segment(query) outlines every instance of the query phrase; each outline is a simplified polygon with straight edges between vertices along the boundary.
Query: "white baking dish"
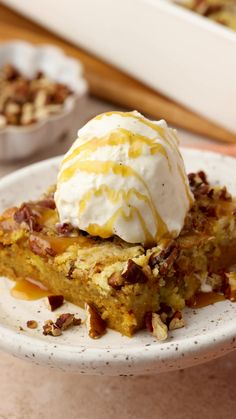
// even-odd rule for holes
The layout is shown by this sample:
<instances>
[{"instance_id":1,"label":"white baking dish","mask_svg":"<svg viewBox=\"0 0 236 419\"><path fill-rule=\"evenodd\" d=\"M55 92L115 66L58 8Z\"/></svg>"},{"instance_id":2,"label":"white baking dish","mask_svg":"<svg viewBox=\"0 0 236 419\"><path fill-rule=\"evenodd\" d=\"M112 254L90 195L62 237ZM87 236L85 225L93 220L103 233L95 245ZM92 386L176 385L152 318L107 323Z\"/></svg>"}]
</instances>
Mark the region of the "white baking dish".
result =
<instances>
[{"instance_id":1,"label":"white baking dish","mask_svg":"<svg viewBox=\"0 0 236 419\"><path fill-rule=\"evenodd\" d=\"M173 4L166 0L78 0L36 0L32 2L28 0L4 0L6 4L13 6L32 18L68 39L84 47L176 101L230 130L236 133L236 33L218 24Z\"/></svg>"}]
</instances>

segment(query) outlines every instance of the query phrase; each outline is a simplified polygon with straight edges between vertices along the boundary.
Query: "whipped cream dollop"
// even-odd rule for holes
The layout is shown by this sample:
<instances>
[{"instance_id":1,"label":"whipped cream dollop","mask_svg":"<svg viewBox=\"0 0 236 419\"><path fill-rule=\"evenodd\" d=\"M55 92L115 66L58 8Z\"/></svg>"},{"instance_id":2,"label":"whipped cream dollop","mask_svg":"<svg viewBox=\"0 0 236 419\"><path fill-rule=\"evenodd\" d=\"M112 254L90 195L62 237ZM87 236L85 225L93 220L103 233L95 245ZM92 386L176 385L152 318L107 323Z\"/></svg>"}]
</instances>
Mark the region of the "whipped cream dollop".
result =
<instances>
[{"instance_id":1,"label":"whipped cream dollop","mask_svg":"<svg viewBox=\"0 0 236 419\"><path fill-rule=\"evenodd\" d=\"M94 118L78 131L78 137L63 159L59 172L55 196L55 200L61 223L70 223L75 227L87 232L91 235L106 238L116 235L125 241L131 243L143 243L147 245L155 245L163 237L177 237L184 224L185 217L193 201L182 157L179 151L176 131L168 127L165 121L150 121L139 113L135 112L107 112Z\"/></svg>"}]
</instances>

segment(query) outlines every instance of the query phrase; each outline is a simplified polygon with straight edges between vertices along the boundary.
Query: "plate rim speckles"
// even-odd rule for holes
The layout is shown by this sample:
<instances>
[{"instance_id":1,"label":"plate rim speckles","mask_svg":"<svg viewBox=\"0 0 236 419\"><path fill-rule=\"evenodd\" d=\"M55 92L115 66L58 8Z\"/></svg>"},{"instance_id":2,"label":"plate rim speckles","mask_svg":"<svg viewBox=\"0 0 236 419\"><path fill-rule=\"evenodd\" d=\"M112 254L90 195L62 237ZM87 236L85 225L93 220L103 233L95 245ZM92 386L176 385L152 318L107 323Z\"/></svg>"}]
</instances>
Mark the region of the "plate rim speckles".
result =
<instances>
[{"instance_id":1,"label":"plate rim speckles","mask_svg":"<svg viewBox=\"0 0 236 419\"><path fill-rule=\"evenodd\" d=\"M18 357L23 358L48 367L84 374L109 375L128 375L151 374L183 368L198 364L216 358L236 349L236 329L235 325L236 305L228 301L224 301L201 309L195 314L193 310L186 310L187 326L172 333L168 341L158 342L144 330L132 338L127 338L111 330L99 340L93 340L88 337L84 326L69 330L59 337L42 336L42 327L43 321L56 316L62 312L71 311L84 319L84 311L67 302L53 317L46 307L44 300L32 301L22 301L13 299L10 295L11 280L0 278L0 348ZM9 206L19 203L24 200L37 198L55 179L61 156L31 165L0 179L0 211ZM209 175L211 181L225 183L236 196L236 179L234 179L234 170L236 159L215 153L194 149L181 149L188 171L205 170ZM27 328L24 323L33 317L39 322L40 328L33 330Z\"/></svg>"}]
</instances>

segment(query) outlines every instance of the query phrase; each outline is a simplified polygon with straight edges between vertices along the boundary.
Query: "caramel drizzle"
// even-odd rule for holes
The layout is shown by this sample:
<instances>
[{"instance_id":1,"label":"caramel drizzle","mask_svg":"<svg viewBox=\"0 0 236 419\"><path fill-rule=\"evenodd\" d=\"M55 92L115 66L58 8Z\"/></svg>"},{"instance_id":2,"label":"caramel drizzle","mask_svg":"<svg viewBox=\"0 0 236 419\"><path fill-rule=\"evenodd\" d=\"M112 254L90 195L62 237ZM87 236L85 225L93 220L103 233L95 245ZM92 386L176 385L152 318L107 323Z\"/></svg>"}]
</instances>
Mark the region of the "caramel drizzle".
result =
<instances>
[{"instance_id":1,"label":"caramel drizzle","mask_svg":"<svg viewBox=\"0 0 236 419\"><path fill-rule=\"evenodd\" d=\"M169 140L165 135L165 131L163 128L141 116L135 115L131 112L125 112L125 113L118 111L110 111L112 112L107 112L104 114L99 115L94 119L98 120L102 119L104 116L111 116L114 114L116 114L124 118L132 118L137 120L157 132L163 141L169 145L169 147L178 152L178 148L176 144Z\"/></svg>"},{"instance_id":2,"label":"caramel drizzle","mask_svg":"<svg viewBox=\"0 0 236 419\"><path fill-rule=\"evenodd\" d=\"M84 194L80 202L79 209L79 214L82 216L86 209L88 203L89 203L93 196L98 196L105 195L112 203L116 204L120 201L124 201L128 204L133 195L139 200L141 200L146 203L149 207L153 215L154 221L157 213L153 213L153 206L150 200L147 196L141 193L134 188L127 191L121 190L115 190L111 188L107 185L102 185L98 188L91 188L88 192ZM109 221L102 226L99 227L99 233L95 234L105 238L110 237L113 233L113 226L111 222L114 218L114 223L120 215L127 220L133 218L132 209L130 212L130 217L124 214L124 211L120 209L115 214L115 216L110 218ZM151 234L149 233L143 218L138 210L136 208L136 214L138 217L146 238L146 244L155 242ZM98 231L98 225L96 224L95 230ZM104 230L104 233L101 231Z\"/></svg>"},{"instance_id":3,"label":"caramel drizzle","mask_svg":"<svg viewBox=\"0 0 236 419\"><path fill-rule=\"evenodd\" d=\"M112 132L103 137L95 137L85 143L82 144L75 148L70 155L68 155L63 161L63 165L70 161L79 156L79 154L83 153L83 158L87 158L95 151L100 147L109 146L114 146L128 144L130 145L128 153L129 158L138 158L142 154L143 146L149 146L150 154L153 155L159 153L163 155L169 163L169 158L164 146L160 143L156 143L154 140L138 134L135 134L123 128L118 128L116 132ZM171 169L170 164L169 167Z\"/></svg>"},{"instance_id":4,"label":"caramel drizzle","mask_svg":"<svg viewBox=\"0 0 236 419\"><path fill-rule=\"evenodd\" d=\"M122 217L125 221L129 222L130 221L137 216L139 220L143 230L145 237L145 243L148 247L149 246L153 245L155 242L152 236L149 232L146 226L146 224L137 208L132 207L129 214L127 216L125 213L122 207L121 207L117 209L117 210L110 218L107 222L102 225L99 225L95 223L90 223L86 230L89 234L93 236L99 236L103 238L107 238L111 236L113 233L113 227L116 221L119 217Z\"/></svg>"},{"instance_id":5,"label":"caramel drizzle","mask_svg":"<svg viewBox=\"0 0 236 419\"><path fill-rule=\"evenodd\" d=\"M157 227L156 230L160 232L156 235L156 240L159 240L160 237L169 233L166 225L157 211L154 205L148 188L146 184L140 176L131 168L125 165L119 165L118 163L111 161L102 162L100 161L77 161L69 167L63 171L59 177L59 182L65 182L69 180L74 174L78 170L85 171L89 173L102 174L108 174L111 170L115 175L119 175L123 177L128 177L133 176L137 178L147 191L153 214L155 214L155 219Z\"/></svg>"}]
</instances>

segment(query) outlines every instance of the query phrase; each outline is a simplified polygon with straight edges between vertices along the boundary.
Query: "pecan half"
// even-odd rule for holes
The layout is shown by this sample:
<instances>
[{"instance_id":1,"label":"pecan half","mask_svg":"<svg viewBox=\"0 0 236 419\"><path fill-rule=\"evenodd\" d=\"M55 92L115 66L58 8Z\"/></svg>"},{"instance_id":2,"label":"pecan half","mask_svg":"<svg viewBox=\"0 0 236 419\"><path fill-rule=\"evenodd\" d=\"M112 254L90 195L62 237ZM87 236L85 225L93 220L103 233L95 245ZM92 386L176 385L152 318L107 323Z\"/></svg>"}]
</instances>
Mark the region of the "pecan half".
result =
<instances>
[{"instance_id":1,"label":"pecan half","mask_svg":"<svg viewBox=\"0 0 236 419\"><path fill-rule=\"evenodd\" d=\"M85 306L85 308L87 316L86 320L86 324L88 331L90 337L94 339L100 338L105 332L106 330L106 323L101 317L95 306L93 304L87 303Z\"/></svg>"},{"instance_id":2,"label":"pecan half","mask_svg":"<svg viewBox=\"0 0 236 419\"><path fill-rule=\"evenodd\" d=\"M23 223L30 229L28 230L38 232L42 229L39 223L39 218L38 214L35 213L28 204L24 203L23 203L19 209L15 212L14 216L14 220L19 224Z\"/></svg>"},{"instance_id":3,"label":"pecan half","mask_svg":"<svg viewBox=\"0 0 236 419\"><path fill-rule=\"evenodd\" d=\"M166 324L162 321L160 315L156 313L152 313L152 329L153 327L152 333L158 340L162 341L167 339L168 335L168 328Z\"/></svg>"},{"instance_id":4,"label":"pecan half","mask_svg":"<svg viewBox=\"0 0 236 419\"><path fill-rule=\"evenodd\" d=\"M29 247L31 251L37 255L44 257L50 256L52 257L56 255L56 252L52 248L49 242L43 238L42 238L39 236L31 234L29 237Z\"/></svg>"},{"instance_id":5,"label":"pecan half","mask_svg":"<svg viewBox=\"0 0 236 419\"><path fill-rule=\"evenodd\" d=\"M51 311L53 311L62 306L64 302L64 298L63 295L51 295L49 296L48 297L48 301Z\"/></svg>"},{"instance_id":6,"label":"pecan half","mask_svg":"<svg viewBox=\"0 0 236 419\"><path fill-rule=\"evenodd\" d=\"M173 240L167 247L160 252L158 253L154 253L150 256L149 261L149 266L153 269L157 268L159 269L159 273L163 276L167 274L170 269L171 269L179 254L179 249L177 243Z\"/></svg>"},{"instance_id":7,"label":"pecan half","mask_svg":"<svg viewBox=\"0 0 236 419\"><path fill-rule=\"evenodd\" d=\"M144 273L141 267L137 264L131 259L128 260L127 268L125 272L121 274L124 279L126 284L145 283L149 280L148 279L146 275Z\"/></svg>"}]
</instances>

